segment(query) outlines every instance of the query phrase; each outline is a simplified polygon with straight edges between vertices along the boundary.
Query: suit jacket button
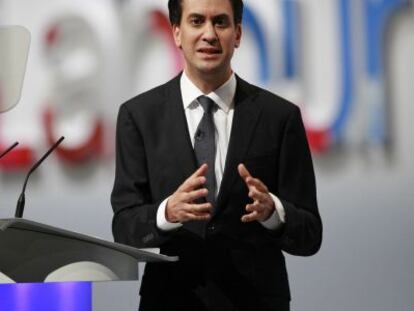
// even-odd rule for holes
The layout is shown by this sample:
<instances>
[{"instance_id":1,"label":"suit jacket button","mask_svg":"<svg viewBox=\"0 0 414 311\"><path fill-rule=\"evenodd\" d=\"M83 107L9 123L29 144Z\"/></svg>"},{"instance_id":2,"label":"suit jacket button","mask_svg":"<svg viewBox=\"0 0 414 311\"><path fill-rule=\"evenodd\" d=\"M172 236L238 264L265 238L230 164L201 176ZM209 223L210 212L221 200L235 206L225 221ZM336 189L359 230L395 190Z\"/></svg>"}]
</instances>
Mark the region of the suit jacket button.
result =
<instances>
[{"instance_id":1,"label":"suit jacket button","mask_svg":"<svg viewBox=\"0 0 414 311\"><path fill-rule=\"evenodd\" d=\"M209 225L208 228L209 231L214 231L215 230L215 226L213 225Z\"/></svg>"}]
</instances>

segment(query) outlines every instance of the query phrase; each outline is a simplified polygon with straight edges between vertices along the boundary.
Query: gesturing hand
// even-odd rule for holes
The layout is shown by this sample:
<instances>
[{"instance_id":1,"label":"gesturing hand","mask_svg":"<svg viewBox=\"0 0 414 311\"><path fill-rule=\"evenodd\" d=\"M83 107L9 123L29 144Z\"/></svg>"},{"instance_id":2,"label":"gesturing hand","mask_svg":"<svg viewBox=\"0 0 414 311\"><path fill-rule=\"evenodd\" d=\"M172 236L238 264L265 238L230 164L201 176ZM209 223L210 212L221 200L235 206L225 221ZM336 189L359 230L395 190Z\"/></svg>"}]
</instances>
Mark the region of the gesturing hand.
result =
<instances>
[{"instance_id":1,"label":"gesturing hand","mask_svg":"<svg viewBox=\"0 0 414 311\"><path fill-rule=\"evenodd\" d=\"M205 175L207 171L207 164L203 164L186 180L179 187L169 198L166 207L166 220L170 222L178 222L182 223L191 220L207 220L210 218L212 210L212 205L209 203L203 203L201 204L195 203L196 200L207 196L208 190L203 187L206 181Z\"/></svg>"},{"instance_id":2,"label":"gesturing hand","mask_svg":"<svg viewBox=\"0 0 414 311\"><path fill-rule=\"evenodd\" d=\"M272 214L275 210L275 205L273 200L269 193L268 189L264 183L258 179L251 176L244 164L238 164L238 171L241 177L245 182L247 186L249 191L248 195L254 202L250 204L247 204L245 208L247 212L241 219L242 222L260 221L264 221L268 219Z\"/></svg>"}]
</instances>

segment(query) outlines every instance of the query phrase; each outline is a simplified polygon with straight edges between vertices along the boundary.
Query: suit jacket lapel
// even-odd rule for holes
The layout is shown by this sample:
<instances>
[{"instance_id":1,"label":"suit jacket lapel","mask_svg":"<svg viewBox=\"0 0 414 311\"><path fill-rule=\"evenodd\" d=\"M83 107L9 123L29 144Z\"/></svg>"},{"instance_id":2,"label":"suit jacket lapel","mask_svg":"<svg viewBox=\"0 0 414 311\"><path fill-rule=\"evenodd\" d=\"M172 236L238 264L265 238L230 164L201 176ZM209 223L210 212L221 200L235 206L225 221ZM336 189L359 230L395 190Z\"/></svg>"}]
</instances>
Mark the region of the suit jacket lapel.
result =
<instances>
[{"instance_id":1,"label":"suit jacket lapel","mask_svg":"<svg viewBox=\"0 0 414 311\"><path fill-rule=\"evenodd\" d=\"M237 76L237 86L235 98L235 109L233 118L229 144L227 154L225 168L217 201L217 206L219 210L225 207L225 203L228 198L229 191L232 185L239 176L237 168L238 164L242 163L251 141L261 112L261 105L254 100L257 90Z\"/></svg>"},{"instance_id":2,"label":"suit jacket lapel","mask_svg":"<svg viewBox=\"0 0 414 311\"><path fill-rule=\"evenodd\" d=\"M177 170L180 174L177 178L181 183L191 175L196 170L197 166L196 159L190 138L180 89L180 80L181 74L167 84L167 106L168 112L166 115L165 124L165 128L170 132L168 136L173 138L168 144L172 145L170 153L166 156L172 157L175 161Z\"/></svg>"}]
</instances>

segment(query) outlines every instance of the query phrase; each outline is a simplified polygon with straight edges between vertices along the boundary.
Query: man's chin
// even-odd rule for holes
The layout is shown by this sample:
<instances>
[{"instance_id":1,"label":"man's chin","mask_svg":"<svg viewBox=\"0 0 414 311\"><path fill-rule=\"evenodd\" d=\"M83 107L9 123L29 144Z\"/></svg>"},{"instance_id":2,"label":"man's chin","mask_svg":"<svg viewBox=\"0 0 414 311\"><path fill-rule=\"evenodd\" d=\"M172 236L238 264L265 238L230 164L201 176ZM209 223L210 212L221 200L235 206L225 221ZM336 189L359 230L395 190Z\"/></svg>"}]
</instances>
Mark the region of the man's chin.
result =
<instances>
[{"instance_id":1,"label":"man's chin","mask_svg":"<svg viewBox=\"0 0 414 311\"><path fill-rule=\"evenodd\" d=\"M216 64L210 63L206 64L204 64L199 66L198 69L199 72L207 76L216 75L226 72L227 70L220 64L214 63Z\"/></svg>"}]
</instances>

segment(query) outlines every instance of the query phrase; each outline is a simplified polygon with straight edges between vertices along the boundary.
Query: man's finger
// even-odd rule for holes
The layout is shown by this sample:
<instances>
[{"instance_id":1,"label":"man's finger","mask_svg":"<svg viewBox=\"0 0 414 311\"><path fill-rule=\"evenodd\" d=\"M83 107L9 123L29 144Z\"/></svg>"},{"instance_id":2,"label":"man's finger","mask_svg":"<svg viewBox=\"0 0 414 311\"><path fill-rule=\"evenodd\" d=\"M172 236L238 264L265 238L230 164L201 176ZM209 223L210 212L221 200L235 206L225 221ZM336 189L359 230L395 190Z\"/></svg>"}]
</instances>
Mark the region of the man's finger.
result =
<instances>
[{"instance_id":1,"label":"man's finger","mask_svg":"<svg viewBox=\"0 0 414 311\"><path fill-rule=\"evenodd\" d=\"M186 204L183 213L186 221L191 220L205 220L210 219L212 210L212 205L209 203L205 203L201 204Z\"/></svg>"},{"instance_id":2,"label":"man's finger","mask_svg":"<svg viewBox=\"0 0 414 311\"><path fill-rule=\"evenodd\" d=\"M200 204L188 204L186 208L187 212L196 214L205 213L211 213L212 211L212 207L211 203L204 203Z\"/></svg>"},{"instance_id":3,"label":"man's finger","mask_svg":"<svg viewBox=\"0 0 414 311\"><path fill-rule=\"evenodd\" d=\"M192 220L198 221L209 220L211 217L212 216L208 213L199 214L187 213L187 221Z\"/></svg>"},{"instance_id":4,"label":"man's finger","mask_svg":"<svg viewBox=\"0 0 414 311\"><path fill-rule=\"evenodd\" d=\"M252 204L247 204L245 208L247 212L251 213L251 212L255 211L259 213L263 212L265 208L263 204L256 202Z\"/></svg>"},{"instance_id":5,"label":"man's finger","mask_svg":"<svg viewBox=\"0 0 414 311\"><path fill-rule=\"evenodd\" d=\"M243 216L242 215L241 221L245 223L255 221L259 219L259 213L256 211L254 211L250 213Z\"/></svg>"},{"instance_id":6,"label":"man's finger","mask_svg":"<svg viewBox=\"0 0 414 311\"><path fill-rule=\"evenodd\" d=\"M243 180L247 181L245 180L249 177L251 177L251 175L247 169L244 164L243 165L242 163L238 165L238 170L239 174L243 179Z\"/></svg>"},{"instance_id":7,"label":"man's finger","mask_svg":"<svg viewBox=\"0 0 414 311\"><path fill-rule=\"evenodd\" d=\"M180 191L191 191L199 187L203 184L204 184L206 180L204 176L206 173L208 168L207 164L203 164L189 177L188 177L178 189Z\"/></svg>"},{"instance_id":8,"label":"man's finger","mask_svg":"<svg viewBox=\"0 0 414 311\"><path fill-rule=\"evenodd\" d=\"M206 164L202 164L189 178L189 179L191 178L203 176L206 174L208 167L208 165Z\"/></svg>"},{"instance_id":9,"label":"man's finger","mask_svg":"<svg viewBox=\"0 0 414 311\"><path fill-rule=\"evenodd\" d=\"M184 197L185 202L189 203L201 198L205 197L208 195L208 191L206 188L202 188L200 189L194 190L186 193Z\"/></svg>"},{"instance_id":10,"label":"man's finger","mask_svg":"<svg viewBox=\"0 0 414 311\"><path fill-rule=\"evenodd\" d=\"M245 165L241 163L238 166L239 175L243 178L247 185L248 186L256 186L260 191L264 192L268 192L268 189L266 185L260 180L256 178L252 177L252 176L245 166Z\"/></svg>"},{"instance_id":11,"label":"man's finger","mask_svg":"<svg viewBox=\"0 0 414 311\"><path fill-rule=\"evenodd\" d=\"M249 191L249 192L248 196L255 201L264 202L268 199L267 193L265 193L260 191L254 186L252 186Z\"/></svg>"},{"instance_id":12,"label":"man's finger","mask_svg":"<svg viewBox=\"0 0 414 311\"><path fill-rule=\"evenodd\" d=\"M267 187L260 179L256 178L254 178L250 176L251 177L246 178L246 182L248 186L252 186L256 187L259 191L265 192L267 193L268 192L268 188Z\"/></svg>"},{"instance_id":13,"label":"man's finger","mask_svg":"<svg viewBox=\"0 0 414 311\"><path fill-rule=\"evenodd\" d=\"M184 182L178 189L179 191L184 192L189 192L201 187L202 186L204 185L206 181L206 177L202 176L198 176L200 177L191 177Z\"/></svg>"}]
</instances>

